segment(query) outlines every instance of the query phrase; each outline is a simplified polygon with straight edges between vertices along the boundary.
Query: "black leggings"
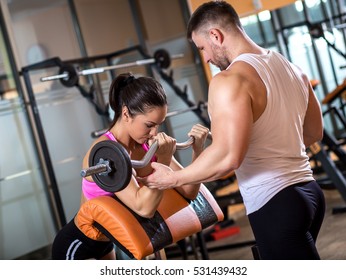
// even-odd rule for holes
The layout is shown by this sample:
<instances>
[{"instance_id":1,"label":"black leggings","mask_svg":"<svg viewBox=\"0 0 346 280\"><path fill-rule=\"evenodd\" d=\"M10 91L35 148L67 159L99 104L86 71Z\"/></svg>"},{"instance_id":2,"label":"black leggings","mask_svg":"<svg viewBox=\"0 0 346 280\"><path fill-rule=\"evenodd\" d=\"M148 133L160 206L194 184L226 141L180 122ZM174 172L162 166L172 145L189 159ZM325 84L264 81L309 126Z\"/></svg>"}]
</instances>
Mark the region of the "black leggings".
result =
<instances>
[{"instance_id":1,"label":"black leggings","mask_svg":"<svg viewBox=\"0 0 346 280\"><path fill-rule=\"evenodd\" d=\"M58 233L55 238L52 247L52 260L75 260L96 259L100 259L106 255L113 250L114 246L111 241L97 241L89 238L80 231L74 222L73 218L69 223L64 226Z\"/></svg>"},{"instance_id":2,"label":"black leggings","mask_svg":"<svg viewBox=\"0 0 346 280\"><path fill-rule=\"evenodd\" d=\"M323 193L319 185L314 181L311 182L298 184L290 186L281 191L276 195L259 210L248 215L249 220L254 234L261 259L274 260L292 260L315 259L320 259L315 243L323 221L325 212L325 201Z\"/></svg>"}]
</instances>

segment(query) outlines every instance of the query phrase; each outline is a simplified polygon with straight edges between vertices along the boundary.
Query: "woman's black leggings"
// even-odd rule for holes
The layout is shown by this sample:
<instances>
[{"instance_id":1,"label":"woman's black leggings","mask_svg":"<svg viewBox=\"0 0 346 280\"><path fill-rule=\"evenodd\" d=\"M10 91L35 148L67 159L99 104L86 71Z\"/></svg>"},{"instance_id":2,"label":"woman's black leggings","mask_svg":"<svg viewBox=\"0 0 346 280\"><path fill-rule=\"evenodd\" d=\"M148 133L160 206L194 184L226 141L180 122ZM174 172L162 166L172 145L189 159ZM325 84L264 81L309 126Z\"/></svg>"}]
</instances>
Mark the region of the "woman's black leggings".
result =
<instances>
[{"instance_id":1,"label":"woman's black leggings","mask_svg":"<svg viewBox=\"0 0 346 280\"><path fill-rule=\"evenodd\" d=\"M320 259L315 243L323 221L325 212L325 201L323 193L319 185L314 181L306 183L302 183L290 186L281 191L275 196L259 210L248 215L249 220L253 231L261 259L274 260L287 260Z\"/></svg>"}]
</instances>

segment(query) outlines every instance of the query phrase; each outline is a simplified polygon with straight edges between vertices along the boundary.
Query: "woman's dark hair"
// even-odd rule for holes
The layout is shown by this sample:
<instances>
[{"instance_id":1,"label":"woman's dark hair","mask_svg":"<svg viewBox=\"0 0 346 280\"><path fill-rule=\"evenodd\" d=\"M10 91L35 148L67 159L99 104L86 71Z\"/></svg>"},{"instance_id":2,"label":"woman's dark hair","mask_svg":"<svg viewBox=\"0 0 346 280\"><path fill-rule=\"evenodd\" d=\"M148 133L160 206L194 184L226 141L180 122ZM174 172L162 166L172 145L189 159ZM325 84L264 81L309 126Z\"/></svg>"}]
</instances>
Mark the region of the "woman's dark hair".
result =
<instances>
[{"instance_id":1,"label":"woman's dark hair","mask_svg":"<svg viewBox=\"0 0 346 280\"><path fill-rule=\"evenodd\" d=\"M234 8L230 4L222 0L217 1L213 1L207 2L198 7L194 12L191 17L188 23L187 30L187 39L191 40L192 36L192 32L198 32L201 28L206 27L209 25L213 25L217 24L224 28L232 28L236 26L243 30L243 28L238 15ZM205 30L206 32L209 30Z\"/></svg>"},{"instance_id":2,"label":"woman's dark hair","mask_svg":"<svg viewBox=\"0 0 346 280\"><path fill-rule=\"evenodd\" d=\"M117 76L113 81L110 87L109 94L109 105L114 112L114 117L110 125L111 128L118 120L121 116L123 106L127 106L130 116L132 117L138 114L145 114L151 107L162 107L168 104L165 92L161 84L153 78L149 77L140 77L136 78L132 73L124 73Z\"/></svg>"}]
</instances>

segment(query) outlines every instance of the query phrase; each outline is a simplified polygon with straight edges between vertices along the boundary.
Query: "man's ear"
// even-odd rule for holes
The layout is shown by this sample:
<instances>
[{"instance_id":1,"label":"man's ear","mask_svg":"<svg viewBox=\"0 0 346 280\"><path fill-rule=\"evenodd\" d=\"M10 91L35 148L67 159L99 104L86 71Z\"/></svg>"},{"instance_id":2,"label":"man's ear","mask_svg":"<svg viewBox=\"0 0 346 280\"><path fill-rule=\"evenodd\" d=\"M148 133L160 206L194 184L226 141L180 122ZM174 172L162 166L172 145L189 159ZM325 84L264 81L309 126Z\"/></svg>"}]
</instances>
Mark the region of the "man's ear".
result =
<instances>
[{"instance_id":1,"label":"man's ear","mask_svg":"<svg viewBox=\"0 0 346 280\"><path fill-rule=\"evenodd\" d=\"M214 28L209 30L209 36L213 43L219 45L221 45L222 44L224 40L224 36L222 32L218 29Z\"/></svg>"}]
</instances>

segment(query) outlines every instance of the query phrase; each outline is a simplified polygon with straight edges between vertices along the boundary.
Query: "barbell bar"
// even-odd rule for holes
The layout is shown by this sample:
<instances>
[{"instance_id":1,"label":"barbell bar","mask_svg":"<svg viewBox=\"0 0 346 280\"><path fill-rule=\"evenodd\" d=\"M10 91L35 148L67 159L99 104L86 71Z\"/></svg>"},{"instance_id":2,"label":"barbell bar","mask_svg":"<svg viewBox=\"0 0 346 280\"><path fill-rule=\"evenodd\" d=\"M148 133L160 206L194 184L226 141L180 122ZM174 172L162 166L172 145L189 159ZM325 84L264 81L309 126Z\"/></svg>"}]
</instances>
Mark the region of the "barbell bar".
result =
<instances>
[{"instance_id":1,"label":"barbell bar","mask_svg":"<svg viewBox=\"0 0 346 280\"><path fill-rule=\"evenodd\" d=\"M156 64L161 68L165 69L169 67L172 59L182 58L184 54L178 54L170 56L167 51L163 49L158 49L160 50L155 51L153 58L150 58L127 63L120 64L101 67L86 69L79 71L71 65L67 64L60 66L59 74L40 78L40 81L43 82L55 80L59 80L64 86L68 87L72 87L78 84L79 76L83 76L102 73L106 71L124 68L149 64Z\"/></svg>"},{"instance_id":2,"label":"barbell bar","mask_svg":"<svg viewBox=\"0 0 346 280\"><path fill-rule=\"evenodd\" d=\"M109 140L97 142L90 151L89 162L89 168L81 170L81 176L84 177L92 176L93 180L99 187L108 192L117 192L123 190L130 182L132 175L132 168L142 168L148 165L158 148L158 142L154 141L145 155L141 160L131 160L128 153L124 147L116 141ZM191 146L194 141L194 137L190 137L184 142L180 143L176 143L176 150L182 150ZM211 138L211 133L209 132L208 138Z\"/></svg>"}]
</instances>

